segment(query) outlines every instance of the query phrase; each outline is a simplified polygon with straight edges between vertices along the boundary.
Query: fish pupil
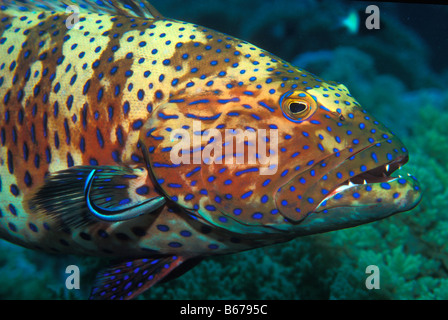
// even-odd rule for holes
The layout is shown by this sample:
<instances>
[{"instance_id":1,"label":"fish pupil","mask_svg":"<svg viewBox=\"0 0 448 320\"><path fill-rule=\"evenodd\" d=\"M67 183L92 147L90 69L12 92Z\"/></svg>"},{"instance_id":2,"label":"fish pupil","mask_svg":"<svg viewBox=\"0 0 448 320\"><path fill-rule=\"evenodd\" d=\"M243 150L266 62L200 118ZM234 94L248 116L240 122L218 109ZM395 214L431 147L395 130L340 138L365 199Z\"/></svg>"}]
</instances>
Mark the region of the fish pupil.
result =
<instances>
[{"instance_id":1,"label":"fish pupil","mask_svg":"<svg viewBox=\"0 0 448 320\"><path fill-rule=\"evenodd\" d=\"M307 105L303 103L292 103L288 106L292 114L303 112L307 107Z\"/></svg>"}]
</instances>

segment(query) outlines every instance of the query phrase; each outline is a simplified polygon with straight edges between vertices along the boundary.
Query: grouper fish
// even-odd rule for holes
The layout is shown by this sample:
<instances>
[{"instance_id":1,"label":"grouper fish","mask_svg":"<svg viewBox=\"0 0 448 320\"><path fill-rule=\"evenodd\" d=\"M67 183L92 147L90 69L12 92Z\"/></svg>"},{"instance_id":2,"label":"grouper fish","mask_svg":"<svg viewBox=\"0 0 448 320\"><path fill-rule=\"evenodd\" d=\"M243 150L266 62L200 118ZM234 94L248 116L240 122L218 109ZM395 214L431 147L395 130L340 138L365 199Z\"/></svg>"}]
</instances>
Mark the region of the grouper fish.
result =
<instances>
[{"instance_id":1,"label":"grouper fish","mask_svg":"<svg viewBox=\"0 0 448 320\"><path fill-rule=\"evenodd\" d=\"M324 80L281 59L245 41L193 24L164 17L146 1L25 1L0 1L0 238L25 247L55 253L107 257L116 262L99 273L91 291L91 299L132 299L157 283L177 277L209 256L233 253L287 241L297 237L357 226L414 208L421 199L421 190L415 177L398 169L408 161L408 151L398 137L363 109L343 84Z\"/></svg>"}]
</instances>

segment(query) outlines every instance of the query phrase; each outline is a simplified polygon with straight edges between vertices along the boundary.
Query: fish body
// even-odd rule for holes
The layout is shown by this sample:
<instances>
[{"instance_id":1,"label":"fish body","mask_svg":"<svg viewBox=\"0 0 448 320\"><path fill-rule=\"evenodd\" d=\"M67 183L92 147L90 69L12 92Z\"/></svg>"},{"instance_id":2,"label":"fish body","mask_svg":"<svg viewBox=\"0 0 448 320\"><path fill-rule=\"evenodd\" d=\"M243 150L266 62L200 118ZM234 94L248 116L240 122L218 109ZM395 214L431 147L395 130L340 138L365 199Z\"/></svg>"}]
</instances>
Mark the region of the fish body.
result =
<instances>
[{"instance_id":1,"label":"fish body","mask_svg":"<svg viewBox=\"0 0 448 320\"><path fill-rule=\"evenodd\" d=\"M163 17L150 3L126 0L90 2L52 1L0 1L0 237L28 248L57 253L103 256L125 261L101 272L92 291L92 298L133 298L159 281L186 271L207 256L232 253L290 240L296 237L350 227L377 220L416 207L422 194L414 176L390 177L392 173L408 161L408 151L397 137L362 108L344 85L324 80L242 40L196 25Z\"/></svg>"}]
</instances>

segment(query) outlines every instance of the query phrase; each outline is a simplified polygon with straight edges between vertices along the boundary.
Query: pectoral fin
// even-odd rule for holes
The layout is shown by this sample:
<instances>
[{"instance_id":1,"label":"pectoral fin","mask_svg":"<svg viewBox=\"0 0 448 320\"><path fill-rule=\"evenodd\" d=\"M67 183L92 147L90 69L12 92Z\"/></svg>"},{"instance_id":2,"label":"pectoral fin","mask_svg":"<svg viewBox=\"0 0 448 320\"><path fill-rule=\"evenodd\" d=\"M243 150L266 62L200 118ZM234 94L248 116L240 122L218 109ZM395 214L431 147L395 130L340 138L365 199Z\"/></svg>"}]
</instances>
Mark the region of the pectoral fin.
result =
<instances>
[{"instance_id":1,"label":"pectoral fin","mask_svg":"<svg viewBox=\"0 0 448 320\"><path fill-rule=\"evenodd\" d=\"M80 166L57 172L49 176L43 186L29 199L28 203L30 210L38 214L48 215L56 219L60 219L61 223L73 227L79 226L99 221L116 222L135 218L141 215L153 212L162 206L165 202L165 198L147 185L147 171L143 169L131 169L122 167L102 166Z\"/></svg>"}]
</instances>

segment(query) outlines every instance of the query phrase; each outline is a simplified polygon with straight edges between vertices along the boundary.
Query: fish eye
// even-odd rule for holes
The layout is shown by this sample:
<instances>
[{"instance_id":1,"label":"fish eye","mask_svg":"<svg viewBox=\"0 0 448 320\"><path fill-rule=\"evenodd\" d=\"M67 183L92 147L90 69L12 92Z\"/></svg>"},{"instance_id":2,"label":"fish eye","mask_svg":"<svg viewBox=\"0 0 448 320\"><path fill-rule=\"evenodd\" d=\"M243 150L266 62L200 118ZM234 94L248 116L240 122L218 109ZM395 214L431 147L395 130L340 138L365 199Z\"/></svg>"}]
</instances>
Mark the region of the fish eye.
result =
<instances>
[{"instance_id":1,"label":"fish eye","mask_svg":"<svg viewBox=\"0 0 448 320\"><path fill-rule=\"evenodd\" d=\"M283 108L285 112L288 117L294 120L298 120L306 118L310 113L311 112L311 108L310 104L311 103L306 100L298 99L287 99L284 104Z\"/></svg>"},{"instance_id":2,"label":"fish eye","mask_svg":"<svg viewBox=\"0 0 448 320\"><path fill-rule=\"evenodd\" d=\"M286 93L281 97L280 101L280 105L283 113L286 118L293 122L299 123L305 120L314 114L317 109L317 103L316 98L305 92L297 92L291 91Z\"/></svg>"}]
</instances>

